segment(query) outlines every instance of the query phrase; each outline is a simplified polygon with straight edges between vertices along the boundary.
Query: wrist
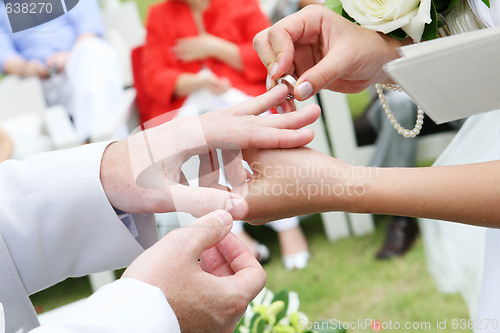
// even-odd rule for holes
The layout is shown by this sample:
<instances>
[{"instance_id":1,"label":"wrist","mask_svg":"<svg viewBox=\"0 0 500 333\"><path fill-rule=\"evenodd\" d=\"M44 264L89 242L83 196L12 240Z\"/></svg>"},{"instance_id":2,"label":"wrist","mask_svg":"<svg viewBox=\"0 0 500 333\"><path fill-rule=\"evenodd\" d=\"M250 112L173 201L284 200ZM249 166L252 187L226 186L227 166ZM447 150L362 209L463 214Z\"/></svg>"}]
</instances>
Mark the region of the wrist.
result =
<instances>
[{"instance_id":1,"label":"wrist","mask_svg":"<svg viewBox=\"0 0 500 333\"><path fill-rule=\"evenodd\" d=\"M342 161L331 158L333 163L330 163L325 175L323 176L322 189L324 193L318 198L321 202L321 211L342 211L359 213L364 212L367 198L371 192L374 180L377 176L378 168L374 168L350 165Z\"/></svg>"},{"instance_id":2,"label":"wrist","mask_svg":"<svg viewBox=\"0 0 500 333\"><path fill-rule=\"evenodd\" d=\"M383 49L383 55L379 58L383 59L382 67L380 71L381 78L379 79L377 83L387 83L391 84L395 82L386 74L383 68L385 64L394 60L400 58L399 48L412 43L412 41L409 37L403 40L399 40L379 32L378 34L384 42L385 46Z\"/></svg>"}]
</instances>

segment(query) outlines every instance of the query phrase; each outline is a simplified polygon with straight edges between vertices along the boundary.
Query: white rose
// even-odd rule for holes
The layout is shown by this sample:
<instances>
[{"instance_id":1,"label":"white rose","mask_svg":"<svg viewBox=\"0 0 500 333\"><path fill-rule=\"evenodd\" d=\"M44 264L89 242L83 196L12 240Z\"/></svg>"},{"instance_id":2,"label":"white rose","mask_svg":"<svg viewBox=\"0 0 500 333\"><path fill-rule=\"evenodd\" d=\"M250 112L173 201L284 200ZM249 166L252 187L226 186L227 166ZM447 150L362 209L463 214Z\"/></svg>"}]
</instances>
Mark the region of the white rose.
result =
<instances>
[{"instance_id":1,"label":"white rose","mask_svg":"<svg viewBox=\"0 0 500 333\"><path fill-rule=\"evenodd\" d=\"M431 0L340 0L345 11L362 26L369 29L381 32L386 34L401 28L416 42L420 42L426 23L432 22L430 13L431 5Z\"/></svg>"}]
</instances>

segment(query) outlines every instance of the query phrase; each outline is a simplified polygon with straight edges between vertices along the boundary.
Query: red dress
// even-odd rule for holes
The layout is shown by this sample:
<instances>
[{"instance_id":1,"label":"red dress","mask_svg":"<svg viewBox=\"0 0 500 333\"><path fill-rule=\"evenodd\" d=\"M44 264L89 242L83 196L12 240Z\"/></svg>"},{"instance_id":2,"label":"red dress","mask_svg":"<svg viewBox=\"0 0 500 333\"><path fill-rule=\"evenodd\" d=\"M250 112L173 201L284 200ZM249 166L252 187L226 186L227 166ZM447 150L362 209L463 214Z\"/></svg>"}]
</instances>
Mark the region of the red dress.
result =
<instances>
[{"instance_id":1,"label":"red dress","mask_svg":"<svg viewBox=\"0 0 500 333\"><path fill-rule=\"evenodd\" d=\"M270 21L262 12L256 0L211 0L209 8L203 13L203 21L206 32L234 43L239 47L244 70L239 71L216 59L210 58L203 61L182 62L176 58L172 50L180 38L196 36L199 32L190 8L183 0L170 0L151 7L147 21L147 38L142 57L142 65L140 73L146 95L150 98L150 106L148 110L141 110L141 121L145 121L165 113L169 111L168 117L162 117L163 121L172 119L177 114L175 110L182 106L185 99L174 96L175 83L179 75L183 73L198 73L204 65L219 77L225 77L230 80L233 87L251 96L261 95L265 90L265 80L267 72L252 45L253 38L259 32L270 26Z\"/></svg>"}]
</instances>

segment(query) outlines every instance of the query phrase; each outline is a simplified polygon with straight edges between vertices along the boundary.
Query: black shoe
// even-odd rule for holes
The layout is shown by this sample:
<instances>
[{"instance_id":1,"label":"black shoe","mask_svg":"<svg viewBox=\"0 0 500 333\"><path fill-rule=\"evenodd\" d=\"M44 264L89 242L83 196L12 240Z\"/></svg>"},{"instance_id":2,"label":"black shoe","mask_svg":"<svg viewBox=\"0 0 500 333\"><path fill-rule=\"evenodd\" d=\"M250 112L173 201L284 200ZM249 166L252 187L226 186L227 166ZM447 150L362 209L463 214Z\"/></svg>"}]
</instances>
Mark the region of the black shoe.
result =
<instances>
[{"instance_id":1,"label":"black shoe","mask_svg":"<svg viewBox=\"0 0 500 333\"><path fill-rule=\"evenodd\" d=\"M415 218L395 216L388 226L385 240L383 245L376 254L376 259L390 259L394 257L400 256L407 252L412 246L419 232L417 223Z\"/></svg>"}]
</instances>

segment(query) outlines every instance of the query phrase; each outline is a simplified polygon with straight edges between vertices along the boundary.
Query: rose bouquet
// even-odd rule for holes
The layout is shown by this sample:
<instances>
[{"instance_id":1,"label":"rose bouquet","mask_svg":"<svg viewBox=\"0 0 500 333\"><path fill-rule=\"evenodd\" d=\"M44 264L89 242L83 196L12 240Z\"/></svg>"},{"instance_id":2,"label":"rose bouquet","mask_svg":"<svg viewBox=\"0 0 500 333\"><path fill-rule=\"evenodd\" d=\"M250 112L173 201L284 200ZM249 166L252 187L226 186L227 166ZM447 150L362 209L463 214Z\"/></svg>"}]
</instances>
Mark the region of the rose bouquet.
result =
<instances>
[{"instance_id":1,"label":"rose bouquet","mask_svg":"<svg viewBox=\"0 0 500 333\"><path fill-rule=\"evenodd\" d=\"M326 6L343 16L357 23L366 28L387 34L394 38L403 39L409 37L416 42L438 38L438 28L444 23L439 19L439 14L445 15L460 2L465 0L326 0ZM489 6L489 0L481 0L488 6Z\"/></svg>"},{"instance_id":2,"label":"rose bouquet","mask_svg":"<svg viewBox=\"0 0 500 333\"><path fill-rule=\"evenodd\" d=\"M299 311L299 299L297 293L286 290L282 290L275 295L269 290L264 288L254 300L249 305L244 315L237 325L235 329L234 333L346 333L345 329L341 327L335 327L329 322L321 322L311 323L306 315ZM319 326L323 329L314 329Z\"/></svg>"}]
</instances>

